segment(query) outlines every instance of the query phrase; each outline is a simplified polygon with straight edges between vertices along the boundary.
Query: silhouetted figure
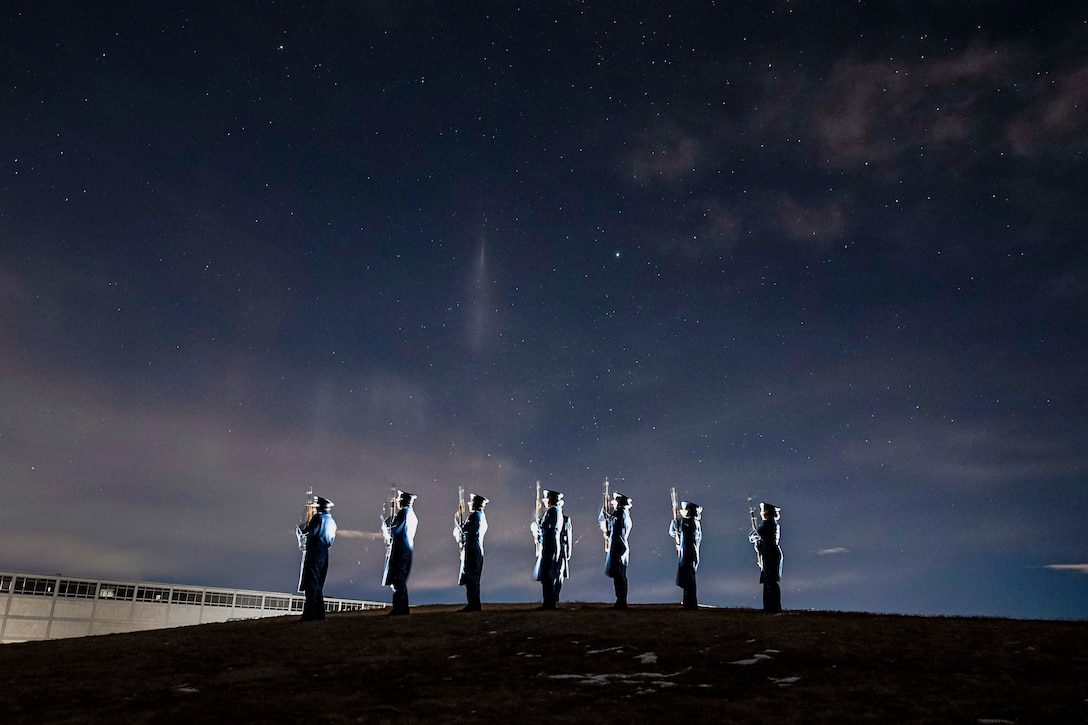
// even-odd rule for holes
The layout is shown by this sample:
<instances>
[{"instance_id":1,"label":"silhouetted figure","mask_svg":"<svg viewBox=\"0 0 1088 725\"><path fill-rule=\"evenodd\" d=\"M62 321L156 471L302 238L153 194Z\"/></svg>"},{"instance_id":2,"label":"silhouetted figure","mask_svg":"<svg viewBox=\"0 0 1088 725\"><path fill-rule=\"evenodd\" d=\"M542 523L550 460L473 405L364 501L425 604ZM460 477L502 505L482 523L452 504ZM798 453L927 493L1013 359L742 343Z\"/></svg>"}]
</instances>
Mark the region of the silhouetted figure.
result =
<instances>
[{"instance_id":1,"label":"silhouetted figure","mask_svg":"<svg viewBox=\"0 0 1088 725\"><path fill-rule=\"evenodd\" d=\"M305 593L304 609L299 621L323 620L325 616L323 589L328 569L328 552L335 539L337 526L330 512L334 504L328 499L315 495L312 502L313 514L307 522L299 524L296 529L299 546L304 553L298 590Z\"/></svg>"},{"instance_id":2,"label":"silhouetted figure","mask_svg":"<svg viewBox=\"0 0 1088 725\"><path fill-rule=\"evenodd\" d=\"M606 554L605 575L613 579L616 600L613 608L619 610L627 609L628 601L628 583L627 572L629 560L629 536L632 526L630 511L632 502L630 498L620 493L612 493L612 513L602 508L599 517L599 526L607 537L608 547Z\"/></svg>"},{"instance_id":3,"label":"silhouetted figure","mask_svg":"<svg viewBox=\"0 0 1088 725\"><path fill-rule=\"evenodd\" d=\"M564 562L562 537L564 529L564 518L560 506L564 495L558 491L544 490L540 496L546 507L545 511L539 520L532 523L531 530L537 541L539 551L534 569L534 578L541 583L543 601L540 609L548 610L556 608L563 574Z\"/></svg>"},{"instance_id":4,"label":"silhouetted figure","mask_svg":"<svg viewBox=\"0 0 1088 725\"><path fill-rule=\"evenodd\" d=\"M761 569L760 581L763 586L763 611L775 613L782 612L780 583L781 579L783 555L779 544L780 540L780 507L764 502L759 504L761 521L756 530L750 533L749 538L757 553L757 562Z\"/></svg>"},{"instance_id":5,"label":"silhouetted figure","mask_svg":"<svg viewBox=\"0 0 1088 725\"><path fill-rule=\"evenodd\" d=\"M460 611L481 611L480 583L484 561L483 542L487 529L487 524L484 508L489 500L483 496L471 494L470 511L463 523L455 517L453 534L459 545L461 554L461 566L458 583L466 588L467 605Z\"/></svg>"},{"instance_id":6,"label":"silhouetted figure","mask_svg":"<svg viewBox=\"0 0 1088 725\"><path fill-rule=\"evenodd\" d=\"M684 500L680 505L679 516L670 523L670 534L675 540L678 557L678 567L676 584L683 589L682 608L686 610L698 610L698 604L696 575L699 564L699 552L701 541L701 526L700 522L702 507Z\"/></svg>"},{"instance_id":7,"label":"silhouetted figure","mask_svg":"<svg viewBox=\"0 0 1088 725\"><path fill-rule=\"evenodd\" d=\"M418 523L413 504L418 496L398 490L397 513L382 520L382 533L387 545L386 560L382 584L393 588L392 615L409 615L409 596L407 583L411 568L415 535Z\"/></svg>"}]
</instances>

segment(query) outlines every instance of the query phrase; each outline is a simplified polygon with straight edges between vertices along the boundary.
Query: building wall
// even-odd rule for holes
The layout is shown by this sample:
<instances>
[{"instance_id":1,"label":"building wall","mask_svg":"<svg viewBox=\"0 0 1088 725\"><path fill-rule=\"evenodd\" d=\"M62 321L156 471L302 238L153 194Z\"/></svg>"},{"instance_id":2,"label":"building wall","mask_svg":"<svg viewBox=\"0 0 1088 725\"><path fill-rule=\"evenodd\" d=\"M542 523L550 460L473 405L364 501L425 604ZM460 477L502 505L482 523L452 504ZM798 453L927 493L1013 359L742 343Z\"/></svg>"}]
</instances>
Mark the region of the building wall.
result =
<instances>
[{"instance_id":1,"label":"building wall","mask_svg":"<svg viewBox=\"0 0 1088 725\"><path fill-rule=\"evenodd\" d=\"M186 586L147 582L86 579L0 571L0 643L66 638L172 627L231 620L278 616L301 612L305 600L298 594ZM382 608L388 605L381 602L325 598L326 611L335 612Z\"/></svg>"}]
</instances>

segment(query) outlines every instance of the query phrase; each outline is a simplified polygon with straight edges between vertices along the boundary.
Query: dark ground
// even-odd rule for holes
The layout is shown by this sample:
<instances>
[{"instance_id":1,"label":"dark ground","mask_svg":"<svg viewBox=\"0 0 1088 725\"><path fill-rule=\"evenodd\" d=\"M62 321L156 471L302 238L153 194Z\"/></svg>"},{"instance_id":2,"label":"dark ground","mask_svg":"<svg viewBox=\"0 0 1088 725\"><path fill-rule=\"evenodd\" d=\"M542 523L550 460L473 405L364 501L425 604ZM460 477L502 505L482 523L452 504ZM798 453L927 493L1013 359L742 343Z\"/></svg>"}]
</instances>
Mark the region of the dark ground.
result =
<instances>
[{"instance_id":1,"label":"dark ground","mask_svg":"<svg viewBox=\"0 0 1088 725\"><path fill-rule=\"evenodd\" d=\"M0 721L5 723L120 722L396 722L756 722L773 713L775 723L864 721L966 723L1088 722L1088 622L919 617L825 612L790 612L776 616L743 609L709 609L687 613L671 605L637 605L626 612L613 612L607 605L573 603L556 612L537 612L528 604L486 605L481 613L460 613L455 606L419 606L409 617L390 617L380 611L332 615L324 622L296 623L293 618L273 618L125 634L0 646Z\"/></svg>"}]
</instances>

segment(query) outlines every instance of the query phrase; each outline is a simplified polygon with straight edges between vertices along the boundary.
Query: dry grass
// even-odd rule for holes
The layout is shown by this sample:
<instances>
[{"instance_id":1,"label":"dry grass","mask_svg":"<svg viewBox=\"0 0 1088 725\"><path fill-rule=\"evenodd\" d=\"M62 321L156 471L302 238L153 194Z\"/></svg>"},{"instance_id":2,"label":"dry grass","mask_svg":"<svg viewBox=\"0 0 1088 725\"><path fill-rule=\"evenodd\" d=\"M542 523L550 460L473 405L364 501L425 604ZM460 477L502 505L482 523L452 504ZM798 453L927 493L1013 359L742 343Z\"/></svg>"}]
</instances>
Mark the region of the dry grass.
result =
<instances>
[{"instance_id":1,"label":"dry grass","mask_svg":"<svg viewBox=\"0 0 1088 725\"><path fill-rule=\"evenodd\" d=\"M772 716L776 723L863 721L882 722L1088 722L1088 623L969 618L938 618L819 612L769 615L741 608L684 612L673 606L643 605L618 613L604 605L574 603L557 612L536 612L531 605L486 605L482 613L461 613L451 606L419 607L408 617L389 617L379 611L334 615L323 623L295 623L293 618L265 619L118 635L0 646L0 712L4 722L315 722L548 722L754 722Z\"/></svg>"}]
</instances>

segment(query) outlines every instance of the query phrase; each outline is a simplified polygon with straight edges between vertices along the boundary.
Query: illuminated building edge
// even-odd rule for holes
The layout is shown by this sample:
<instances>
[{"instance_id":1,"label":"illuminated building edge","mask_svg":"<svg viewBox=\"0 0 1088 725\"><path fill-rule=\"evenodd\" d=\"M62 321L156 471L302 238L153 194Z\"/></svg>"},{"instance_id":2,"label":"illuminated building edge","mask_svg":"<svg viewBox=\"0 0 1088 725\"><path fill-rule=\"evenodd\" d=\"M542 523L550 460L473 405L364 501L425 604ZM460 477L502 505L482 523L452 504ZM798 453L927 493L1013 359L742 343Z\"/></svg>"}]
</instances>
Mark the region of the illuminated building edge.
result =
<instances>
[{"instance_id":1,"label":"illuminated building edge","mask_svg":"<svg viewBox=\"0 0 1088 725\"><path fill-rule=\"evenodd\" d=\"M235 620L270 617L301 613L305 601L301 594L104 579L96 579L0 571L0 644L148 630ZM385 608L387 603L325 597L326 612L346 612Z\"/></svg>"}]
</instances>

